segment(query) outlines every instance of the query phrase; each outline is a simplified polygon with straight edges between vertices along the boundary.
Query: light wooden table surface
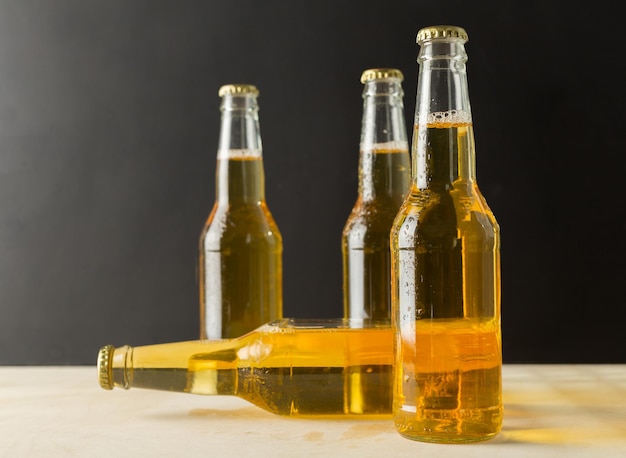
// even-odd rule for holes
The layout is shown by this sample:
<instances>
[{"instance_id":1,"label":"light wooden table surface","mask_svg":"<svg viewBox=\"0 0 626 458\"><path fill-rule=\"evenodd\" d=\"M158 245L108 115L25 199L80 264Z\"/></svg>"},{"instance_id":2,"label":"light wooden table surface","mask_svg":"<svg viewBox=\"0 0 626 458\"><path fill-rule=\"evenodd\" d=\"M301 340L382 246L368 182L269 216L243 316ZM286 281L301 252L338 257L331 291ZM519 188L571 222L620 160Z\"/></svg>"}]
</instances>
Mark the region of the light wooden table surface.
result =
<instances>
[{"instance_id":1,"label":"light wooden table surface","mask_svg":"<svg viewBox=\"0 0 626 458\"><path fill-rule=\"evenodd\" d=\"M451 457L569 457L588 457L601 458L626 457L626 365L505 365L503 370L505 419L502 432L491 441L464 445L443 445L414 442L401 437L395 430L390 417L361 419L348 418L322 419L281 417L266 412L235 397L202 396L137 389L106 391L99 387L95 367L0 367L0 457L7 457L260 457Z\"/></svg>"}]
</instances>

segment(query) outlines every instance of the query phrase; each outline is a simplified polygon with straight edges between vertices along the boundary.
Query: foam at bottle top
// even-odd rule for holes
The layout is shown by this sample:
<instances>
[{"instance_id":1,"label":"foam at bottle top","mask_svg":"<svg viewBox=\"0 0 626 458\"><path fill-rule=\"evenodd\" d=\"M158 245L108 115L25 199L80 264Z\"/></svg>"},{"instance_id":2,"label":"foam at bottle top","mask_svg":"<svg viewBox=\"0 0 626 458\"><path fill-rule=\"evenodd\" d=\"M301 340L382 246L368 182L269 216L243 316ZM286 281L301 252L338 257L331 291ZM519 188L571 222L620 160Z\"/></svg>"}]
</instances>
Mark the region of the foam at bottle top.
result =
<instances>
[{"instance_id":1,"label":"foam at bottle top","mask_svg":"<svg viewBox=\"0 0 626 458\"><path fill-rule=\"evenodd\" d=\"M425 116L419 113L415 117L415 125L455 124L472 124L472 117L470 111L456 110L448 110L450 111L433 112L429 113Z\"/></svg>"},{"instance_id":2,"label":"foam at bottle top","mask_svg":"<svg viewBox=\"0 0 626 458\"><path fill-rule=\"evenodd\" d=\"M385 152L390 152L401 151L405 150L408 151L408 141L390 141L392 142L373 143L365 142L360 144L360 151Z\"/></svg>"},{"instance_id":3,"label":"foam at bottle top","mask_svg":"<svg viewBox=\"0 0 626 458\"><path fill-rule=\"evenodd\" d=\"M218 158L223 159L227 159L231 158L236 159L249 159L258 158L262 157L262 149L249 149L230 149L218 150Z\"/></svg>"}]
</instances>

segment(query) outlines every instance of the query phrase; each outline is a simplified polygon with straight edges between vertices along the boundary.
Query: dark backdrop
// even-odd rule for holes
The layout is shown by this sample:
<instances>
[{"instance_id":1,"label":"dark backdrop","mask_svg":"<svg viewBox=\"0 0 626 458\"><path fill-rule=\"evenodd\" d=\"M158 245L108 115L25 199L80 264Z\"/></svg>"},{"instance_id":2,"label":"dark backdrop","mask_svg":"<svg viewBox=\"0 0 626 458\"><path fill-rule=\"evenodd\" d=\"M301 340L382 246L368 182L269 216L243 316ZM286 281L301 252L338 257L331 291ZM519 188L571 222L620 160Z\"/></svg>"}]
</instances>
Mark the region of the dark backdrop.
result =
<instances>
[{"instance_id":1,"label":"dark backdrop","mask_svg":"<svg viewBox=\"0 0 626 458\"><path fill-rule=\"evenodd\" d=\"M420 27L444 23L464 26L470 35L468 71L476 138L478 183L502 227L502 301L505 362L626 362L624 295L625 274L624 157L625 95L622 27L611 23L617 13L600 0L576 12L571 2L365 1L163 1L147 0L67 1L1 0L0 5L0 364L94 364L99 347L107 343L140 345L197 338L199 327L195 268L198 236L213 204L215 163L219 124L219 85L241 81L258 85L268 203L284 237L284 315L294 317L341 317L341 230L356 197L358 150L362 102L359 76L365 68L389 66L403 70L407 126L413 118L417 72L415 35Z\"/></svg>"}]
</instances>

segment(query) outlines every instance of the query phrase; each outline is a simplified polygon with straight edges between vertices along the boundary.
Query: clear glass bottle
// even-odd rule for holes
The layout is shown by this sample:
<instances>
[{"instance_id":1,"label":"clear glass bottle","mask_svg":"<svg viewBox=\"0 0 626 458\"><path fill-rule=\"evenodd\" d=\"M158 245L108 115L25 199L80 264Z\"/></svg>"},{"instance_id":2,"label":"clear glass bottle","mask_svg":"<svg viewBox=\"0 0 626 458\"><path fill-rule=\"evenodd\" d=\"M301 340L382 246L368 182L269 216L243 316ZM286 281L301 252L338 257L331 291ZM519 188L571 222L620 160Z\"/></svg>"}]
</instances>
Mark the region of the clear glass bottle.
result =
<instances>
[{"instance_id":1,"label":"clear glass bottle","mask_svg":"<svg viewBox=\"0 0 626 458\"><path fill-rule=\"evenodd\" d=\"M276 414L292 416L325 415L391 415L393 344L393 332L389 322L359 322L355 327L349 320L335 319L326 320L284 319L263 326L239 338L210 341L204 340L132 347L115 348L109 345L101 348L98 357L99 383L103 389L124 388L141 388L206 395L231 395L240 397L261 408ZM353 388L355 381L366 380L369 391Z\"/></svg>"},{"instance_id":2,"label":"clear glass bottle","mask_svg":"<svg viewBox=\"0 0 626 458\"><path fill-rule=\"evenodd\" d=\"M390 230L397 212L407 194L410 184L410 162L403 104L402 71L391 68L375 68L366 70L362 73L361 82L364 86L363 95L363 112L360 144L358 197L343 229L342 238L344 317L352 319L391 319L391 261L389 239Z\"/></svg>"},{"instance_id":3,"label":"clear glass bottle","mask_svg":"<svg viewBox=\"0 0 626 458\"><path fill-rule=\"evenodd\" d=\"M412 150L413 177L410 191L396 218L391 232L393 299L392 311L396 349L393 416L398 431L407 438L429 442L473 442L491 438L500 431L502 419L501 375L500 280L500 238L499 227L476 183L474 138L467 83L465 42L469 39L463 28L451 26L433 26L418 31L417 41L421 46L418 61L420 65Z\"/></svg>"},{"instance_id":4,"label":"clear glass bottle","mask_svg":"<svg viewBox=\"0 0 626 458\"><path fill-rule=\"evenodd\" d=\"M215 203L200 236L199 263L200 307L200 336L204 339L217 339L238 337L265 323L282 318L282 236L265 200L265 181L257 102L258 90L254 85L231 84L220 87L222 116L217 159Z\"/></svg>"}]
</instances>

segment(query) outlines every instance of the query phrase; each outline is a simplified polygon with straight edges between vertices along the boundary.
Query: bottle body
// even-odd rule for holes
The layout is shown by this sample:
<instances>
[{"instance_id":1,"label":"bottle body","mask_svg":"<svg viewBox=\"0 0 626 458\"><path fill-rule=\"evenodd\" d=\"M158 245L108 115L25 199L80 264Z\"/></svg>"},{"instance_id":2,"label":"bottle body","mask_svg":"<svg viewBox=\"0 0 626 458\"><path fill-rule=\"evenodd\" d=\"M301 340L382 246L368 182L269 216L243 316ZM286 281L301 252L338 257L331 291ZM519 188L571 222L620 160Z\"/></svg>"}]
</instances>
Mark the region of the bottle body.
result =
<instances>
[{"instance_id":1,"label":"bottle body","mask_svg":"<svg viewBox=\"0 0 626 458\"><path fill-rule=\"evenodd\" d=\"M395 334L394 421L399 432L405 437L426 442L472 442L488 439L499 432L502 422L500 300L500 229L476 183L473 132L465 72L464 37L455 34L451 37L423 38L413 145L413 180L410 191L396 218L391 234L392 253L393 315Z\"/></svg>"},{"instance_id":2,"label":"bottle body","mask_svg":"<svg viewBox=\"0 0 626 458\"><path fill-rule=\"evenodd\" d=\"M285 319L264 325L240 338L211 341L195 341L122 348L103 347L99 355L100 384L104 388L144 388L207 395L234 395L275 414L293 416L324 415L391 415L393 333L389 322L352 326L347 320L331 320L321 321ZM367 380L368 392L353 387Z\"/></svg>"},{"instance_id":3,"label":"bottle body","mask_svg":"<svg viewBox=\"0 0 626 458\"><path fill-rule=\"evenodd\" d=\"M263 323L282 317L282 237L265 203L257 205L241 205L224 208L216 205L209 218L201 240L200 262L201 294L201 338L211 339L230 338L243 335ZM238 164L234 167L243 167L253 161L238 161L246 165ZM228 161L232 169L233 161Z\"/></svg>"},{"instance_id":4,"label":"bottle body","mask_svg":"<svg viewBox=\"0 0 626 458\"><path fill-rule=\"evenodd\" d=\"M222 123L216 173L216 201L200 236L199 265L201 339L217 339L238 337L256 328L261 324L282 318L282 236L265 200L264 172L255 93L223 94L222 113Z\"/></svg>"},{"instance_id":5,"label":"bottle body","mask_svg":"<svg viewBox=\"0 0 626 458\"><path fill-rule=\"evenodd\" d=\"M403 108L402 73L395 69L371 69L364 71L361 80L365 84L363 95L364 100L359 159L359 187L357 200L345 224L342 234L343 290L344 317L351 319L389 320L391 316L391 261L389 241L389 233L395 217L408 191L410 184L410 161Z\"/></svg>"}]
</instances>

